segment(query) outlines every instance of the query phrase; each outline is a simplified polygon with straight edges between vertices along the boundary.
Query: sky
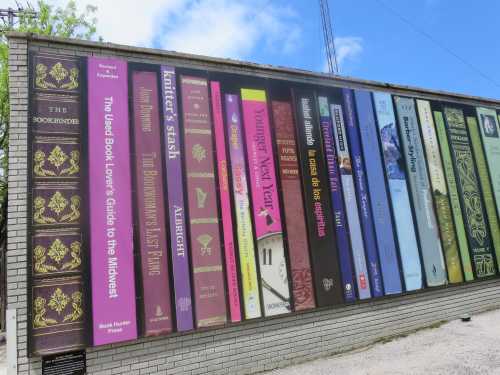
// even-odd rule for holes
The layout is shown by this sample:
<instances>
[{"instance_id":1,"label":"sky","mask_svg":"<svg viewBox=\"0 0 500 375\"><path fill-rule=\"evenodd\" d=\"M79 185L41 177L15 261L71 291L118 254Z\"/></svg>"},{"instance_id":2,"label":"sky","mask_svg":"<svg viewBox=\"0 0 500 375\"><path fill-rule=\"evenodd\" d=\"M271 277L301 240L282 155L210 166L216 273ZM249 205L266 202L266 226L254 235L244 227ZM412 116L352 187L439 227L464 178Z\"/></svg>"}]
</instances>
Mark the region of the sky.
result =
<instances>
[{"instance_id":1,"label":"sky","mask_svg":"<svg viewBox=\"0 0 500 375\"><path fill-rule=\"evenodd\" d=\"M496 17L500 12L500 1L492 0L465 1L461 0L329 0L341 75L372 80L468 94L500 99L500 29ZM318 0L80 0L76 1L81 10L88 4L97 5L98 33L105 41L138 46L151 47L316 71L327 71ZM0 0L0 7L13 5L15 0ZM60 5L66 0L48 0L49 3Z\"/></svg>"}]
</instances>

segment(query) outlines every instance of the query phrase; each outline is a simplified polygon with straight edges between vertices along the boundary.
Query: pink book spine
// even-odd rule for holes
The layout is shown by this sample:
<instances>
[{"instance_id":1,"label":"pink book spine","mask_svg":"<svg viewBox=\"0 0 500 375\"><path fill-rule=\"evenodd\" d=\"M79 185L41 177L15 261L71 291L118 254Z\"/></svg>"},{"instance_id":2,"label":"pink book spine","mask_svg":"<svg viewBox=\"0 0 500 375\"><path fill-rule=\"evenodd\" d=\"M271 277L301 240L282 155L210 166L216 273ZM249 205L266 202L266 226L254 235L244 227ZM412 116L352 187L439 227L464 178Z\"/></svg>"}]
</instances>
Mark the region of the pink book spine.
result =
<instances>
[{"instance_id":1,"label":"pink book spine","mask_svg":"<svg viewBox=\"0 0 500 375\"><path fill-rule=\"evenodd\" d=\"M224 126L223 121L220 86L220 82L211 82L211 98L212 104L216 146L220 201L221 205L223 230L223 238L226 268L227 286L229 296L230 312L231 322L237 322L241 321L241 311L239 293L234 241L229 188Z\"/></svg>"}]
</instances>

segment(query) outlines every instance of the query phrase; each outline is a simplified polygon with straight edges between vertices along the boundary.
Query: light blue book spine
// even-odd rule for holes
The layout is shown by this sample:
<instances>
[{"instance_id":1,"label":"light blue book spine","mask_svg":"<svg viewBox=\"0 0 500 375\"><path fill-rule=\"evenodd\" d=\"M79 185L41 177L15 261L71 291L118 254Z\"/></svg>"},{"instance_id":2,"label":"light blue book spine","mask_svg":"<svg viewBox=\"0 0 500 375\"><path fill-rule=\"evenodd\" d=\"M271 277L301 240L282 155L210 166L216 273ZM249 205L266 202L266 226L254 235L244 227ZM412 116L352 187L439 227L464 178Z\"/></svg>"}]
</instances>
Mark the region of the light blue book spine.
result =
<instances>
[{"instance_id":1,"label":"light blue book spine","mask_svg":"<svg viewBox=\"0 0 500 375\"><path fill-rule=\"evenodd\" d=\"M411 291L421 289L423 285L422 272L421 264L417 241L407 185L403 154L400 145L391 95L383 92L375 92L373 96L382 148L382 152L389 189L399 247L399 251L403 270L403 274L406 290Z\"/></svg>"},{"instance_id":2,"label":"light blue book spine","mask_svg":"<svg viewBox=\"0 0 500 375\"><path fill-rule=\"evenodd\" d=\"M385 182L384 171L379 142L371 93L367 91L355 90L355 98L358 116L360 137L364 161L368 194L366 212L362 209L362 223L367 222L363 225L365 237L365 243L367 247L367 256L369 260L368 243L373 243L373 251L378 253L385 294L394 294L401 293L402 287L396 244L393 231L394 226L391 215L387 188ZM374 234L376 241L369 237L370 229Z\"/></svg>"},{"instance_id":3,"label":"light blue book spine","mask_svg":"<svg viewBox=\"0 0 500 375\"><path fill-rule=\"evenodd\" d=\"M420 135L414 99L396 96L395 99L397 115L403 148L405 155L408 178L419 238L427 284L429 287L447 284L447 277L437 222L433 206L433 202L422 142Z\"/></svg>"}]
</instances>

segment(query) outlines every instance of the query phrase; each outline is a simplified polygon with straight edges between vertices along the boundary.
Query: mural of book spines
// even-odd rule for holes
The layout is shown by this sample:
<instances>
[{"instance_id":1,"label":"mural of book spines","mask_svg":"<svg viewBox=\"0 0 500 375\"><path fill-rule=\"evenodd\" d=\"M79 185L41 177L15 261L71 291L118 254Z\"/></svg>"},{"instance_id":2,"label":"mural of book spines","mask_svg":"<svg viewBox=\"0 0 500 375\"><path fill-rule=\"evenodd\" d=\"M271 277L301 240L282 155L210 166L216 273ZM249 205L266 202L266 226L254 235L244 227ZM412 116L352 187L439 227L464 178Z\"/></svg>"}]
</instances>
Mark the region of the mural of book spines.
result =
<instances>
[{"instance_id":1,"label":"mural of book spines","mask_svg":"<svg viewBox=\"0 0 500 375\"><path fill-rule=\"evenodd\" d=\"M91 270L94 346L129 340L137 338L135 283L134 263L131 177L127 63L119 59L88 57L88 111L89 191L90 209L89 226L91 234Z\"/></svg>"},{"instance_id":2,"label":"mural of book spines","mask_svg":"<svg viewBox=\"0 0 500 375\"><path fill-rule=\"evenodd\" d=\"M463 110L461 108L444 105L444 114L457 185L464 218L466 234L468 239L475 275L480 278L494 275L496 271L490 233L488 228L486 216L475 165L465 121Z\"/></svg>"},{"instance_id":3,"label":"mural of book spines","mask_svg":"<svg viewBox=\"0 0 500 375\"><path fill-rule=\"evenodd\" d=\"M445 175L455 227L464 276L466 281L470 281L474 279L474 275L470 256L468 240L467 239L460 201L450 148L447 135L443 112L440 105L435 104L439 109L434 108L433 113L436 126L436 131L440 147L443 164L443 168Z\"/></svg>"},{"instance_id":4,"label":"mural of book spines","mask_svg":"<svg viewBox=\"0 0 500 375\"><path fill-rule=\"evenodd\" d=\"M345 301L352 302L356 300L356 291L354 286L355 282L353 276L354 272L347 225L346 215L343 198L338 166L338 159L335 150L333 134L333 124L331 118L328 98L320 96L318 99L321 127L325 158L326 159L330 190L337 244L339 254L339 258L341 277Z\"/></svg>"},{"instance_id":5,"label":"mural of book spines","mask_svg":"<svg viewBox=\"0 0 500 375\"><path fill-rule=\"evenodd\" d=\"M354 106L354 100L352 90L342 89L343 97L346 110L345 115L346 121L345 125L347 142L345 155L350 159L350 170L346 173L345 184L343 184L347 215L348 224L351 237L351 246L356 276L357 280L358 292L360 299L371 298L371 288L368 276L368 272L365 255L365 249L356 193L358 193L358 197L360 205L367 204L367 193L366 184L364 180L364 174L359 135Z\"/></svg>"},{"instance_id":6,"label":"mural of book spines","mask_svg":"<svg viewBox=\"0 0 500 375\"><path fill-rule=\"evenodd\" d=\"M368 189L371 206L371 216L373 223L379 258L380 266L383 282L384 294L395 294L403 292L398 260L396 241L394 235L394 223L392 218L388 192L385 180L384 164L382 158L382 151L379 142L378 128L374 118L372 119L368 118L369 122L360 128L361 141L368 182ZM370 216L369 213L363 213L364 218L369 220ZM373 98L373 93L370 98L370 104ZM369 116L369 112L365 111L366 116ZM364 242L369 242L374 241L368 239ZM364 98L365 103L369 98ZM369 231L365 231L365 233L369 235ZM371 109L374 111L373 104Z\"/></svg>"},{"instance_id":7,"label":"mural of book spines","mask_svg":"<svg viewBox=\"0 0 500 375\"><path fill-rule=\"evenodd\" d=\"M239 293L237 269L234 240L233 235L233 224L232 220L228 173L228 166L226 154L226 145L223 119L221 95L220 82L211 81L211 98L215 133L215 137L217 156L217 163L219 183L219 192L221 203L221 208L226 271L227 282L231 321L236 322L241 321L241 310Z\"/></svg>"},{"instance_id":8,"label":"mural of book spines","mask_svg":"<svg viewBox=\"0 0 500 375\"><path fill-rule=\"evenodd\" d=\"M162 159L160 121L160 104L158 88L158 71L135 70L132 64L131 81L132 103L133 114L132 125L135 165L135 195L136 213L138 217L136 228L136 235L138 240L141 269L143 328L143 335L150 336L165 334L172 331L172 322L168 262L167 241L164 196L164 179L162 167Z\"/></svg>"},{"instance_id":9,"label":"mural of book spines","mask_svg":"<svg viewBox=\"0 0 500 375\"><path fill-rule=\"evenodd\" d=\"M405 155L407 173L410 189L410 195L412 199L415 214L416 224L416 229L420 243L420 249L424 266L427 284L429 286L436 286L446 284L447 278L442 249L432 202L430 186L423 150L415 107L414 99L396 96L395 99L399 123L400 134Z\"/></svg>"},{"instance_id":10,"label":"mural of book spines","mask_svg":"<svg viewBox=\"0 0 500 375\"><path fill-rule=\"evenodd\" d=\"M190 256L189 243L186 232L186 209L183 190L182 151L181 145L177 96L178 95L175 68L168 66L161 66L161 94L163 109L163 132L165 149L164 153L165 161L165 171L164 175L168 193L167 197L169 218L170 240L170 254L172 262L172 268L173 294L175 310L177 331L185 331L193 329L193 318L190 273Z\"/></svg>"},{"instance_id":11,"label":"mural of book spines","mask_svg":"<svg viewBox=\"0 0 500 375\"><path fill-rule=\"evenodd\" d=\"M246 176L247 172L244 151L242 120L239 107L240 103L240 99L238 95L230 94L225 94L225 100L227 135L229 146L229 154L231 162L233 193L237 231L240 271L242 283L243 298L242 298L245 314L245 319L259 318L262 315L261 309L255 250L249 200L249 190Z\"/></svg>"},{"instance_id":12,"label":"mural of book spines","mask_svg":"<svg viewBox=\"0 0 500 375\"><path fill-rule=\"evenodd\" d=\"M423 288L423 279L420 258L406 180L406 175L403 151L400 145L395 114L391 95L384 92L375 92L373 95L378 126L379 136L381 143L384 166L390 194L392 210L402 268L405 287L407 291L417 290Z\"/></svg>"},{"instance_id":13,"label":"mural of book spines","mask_svg":"<svg viewBox=\"0 0 500 375\"><path fill-rule=\"evenodd\" d=\"M489 174L483 149L480 138L479 125L475 116L467 116L466 120L470 136L472 148L476 163L481 189L483 195L489 226L491 233L492 241L496 256L497 264L500 268L500 227L499 220L497 215L495 202L489 177ZM492 111L491 116L496 112ZM486 124L482 124L483 127Z\"/></svg>"},{"instance_id":14,"label":"mural of book spines","mask_svg":"<svg viewBox=\"0 0 500 375\"><path fill-rule=\"evenodd\" d=\"M489 172L493 194L496 204L497 215L500 215L500 171L498 167L500 160L500 124L499 119L495 110L490 108L477 107L476 111L479 122L479 127L483 146L487 164L489 167Z\"/></svg>"},{"instance_id":15,"label":"mural of book spines","mask_svg":"<svg viewBox=\"0 0 500 375\"><path fill-rule=\"evenodd\" d=\"M212 137L213 126L209 106L209 100L208 81L204 78L180 75L183 118L184 142L190 235L191 263L192 267L196 328L226 324L227 319L224 274L223 270L219 224L218 200L215 182L215 167Z\"/></svg>"},{"instance_id":16,"label":"mural of book spines","mask_svg":"<svg viewBox=\"0 0 500 375\"><path fill-rule=\"evenodd\" d=\"M295 127L291 102L272 100L273 123L274 122L280 174L287 234L292 284L292 290L295 310L299 311L315 307L314 292L309 254L308 240L304 215L303 200L298 161L295 131Z\"/></svg>"},{"instance_id":17,"label":"mural of book spines","mask_svg":"<svg viewBox=\"0 0 500 375\"><path fill-rule=\"evenodd\" d=\"M32 214L29 248L30 260L31 300L28 314L30 335L29 348L32 353L39 355L84 348L87 344L86 326L88 321L87 314L84 274L88 272L86 268L88 256L82 224L86 218L84 210L82 175L82 140L83 126L81 106L85 94L81 89L81 81L85 66L83 59L70 56L34 53L30 57L30 94L29 133L28 138L31 161L28 176L31 193L30 207Z\"/></svg>"},{"instance_id":18,"label":"mural of book spines","mask_svg":"<svg viewBox=\"0 0 500 375\"><path fill-rule=\"evenodd\" d=\"M462 269L459 254L457 237L455 233L455 227L448 195L448 191L442 164L430 103L423 100L417 100L417 106L420 123L420 127L426 155L433 197L436 210L436 214L439 225L443 250L445 255L448 275L448 279L450 283L458 283L463 281Z\"/></svg>"},{"instance_id":19,"label":"mural of book spines","mask_svg":"<svg viewBox=\"0 0 500 375\"><path fill-rule=\"evenodd\" d=\"M275 170L266 93L264 90L248 89L242 88L241 93L246 145L252 200L255 231L257 241L260 276L265 316L287 313L291 310L287 265L284 246L280 207L277 190L276 172Z\"/></svg>"},{"instance_id":20,"label":"mural of book spines","mask_svg":"<svg viewBox=\"0 0 500 375\"><path fill-rule=\"evenodd\" d=\"M328 306L343 303L343 293L340 281L339 263L336 250L330 198L328 192L326 170L321 144L321 140L315 96L311 91L293 90L295 109L297 113L298 145L304 194L307 225L309 236L313 275L315 282L316 302L318 306Z\"/></svg>"}]
</instances>

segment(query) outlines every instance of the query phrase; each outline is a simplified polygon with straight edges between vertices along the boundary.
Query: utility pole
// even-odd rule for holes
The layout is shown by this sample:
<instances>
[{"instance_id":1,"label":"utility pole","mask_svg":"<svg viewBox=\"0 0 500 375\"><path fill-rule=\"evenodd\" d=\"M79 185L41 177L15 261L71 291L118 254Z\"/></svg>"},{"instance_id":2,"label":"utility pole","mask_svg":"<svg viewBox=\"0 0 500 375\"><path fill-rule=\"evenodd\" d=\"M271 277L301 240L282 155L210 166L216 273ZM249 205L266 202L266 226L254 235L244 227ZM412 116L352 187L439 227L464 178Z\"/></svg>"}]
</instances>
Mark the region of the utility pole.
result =
<instances>
[{"instance_id":1,"label":"utility pole","mask_svg":"<svg viewBox=\"0 0 500 375\"><path fill-rule=\"evenodd\" d=\"M33 17L37 17L37 12L34 11L31 5L28 2L26 8L16 2L17 6L17 9L9 8L0 9L0 17L4 24L4 28L11 29L15 26L15 19L20 17L22 15L29 15Z\"/></svg>"},{"instance_id":2,"label":"utility pole","mask_svg":"<svg viewBox=\"0 0 500 375\"><path fill-rule=\"evenodd\" d=\"M329 72L331 74L338 75L340 71L337 59L336 51L335 46L335 42L331 20L328 0L319 0L320 9L325 48Z\"/></svg>"}]
</instances>

